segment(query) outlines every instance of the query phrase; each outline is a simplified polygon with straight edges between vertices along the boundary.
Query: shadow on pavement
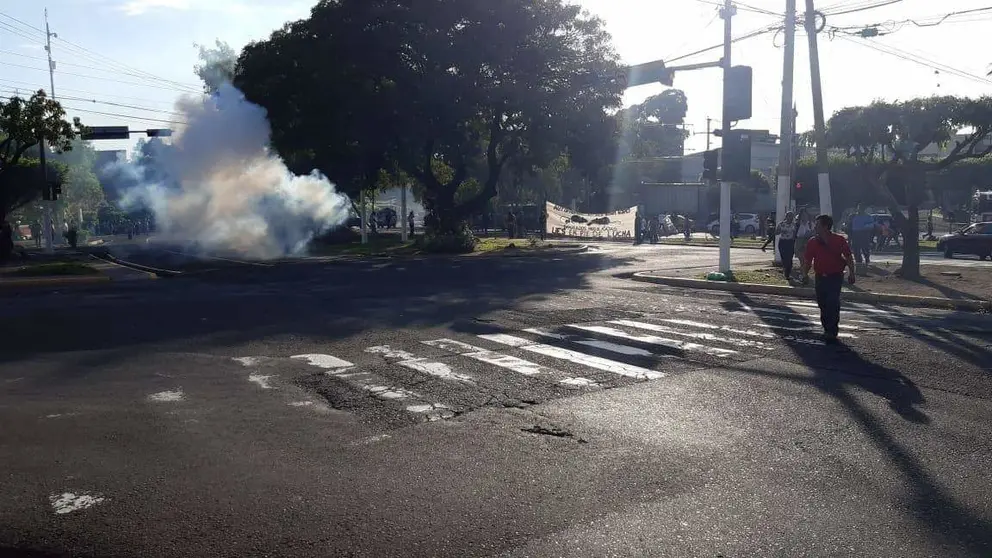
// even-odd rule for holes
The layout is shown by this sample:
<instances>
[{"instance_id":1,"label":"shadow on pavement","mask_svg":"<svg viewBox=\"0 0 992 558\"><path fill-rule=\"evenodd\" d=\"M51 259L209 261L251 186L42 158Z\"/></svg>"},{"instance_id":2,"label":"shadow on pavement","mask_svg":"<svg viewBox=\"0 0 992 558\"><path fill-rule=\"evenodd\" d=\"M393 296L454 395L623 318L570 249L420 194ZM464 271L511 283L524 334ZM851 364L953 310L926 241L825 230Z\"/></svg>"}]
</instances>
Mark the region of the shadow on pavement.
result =
<instances>
[{"instance_id":1,"label":"shadow on pavement","mask_svg":"<svg viewBox=\"0 0 992 558\"><path fill-rule=\"evenodd\" d=\"M864 360L857 352L848 347L827 345L819 347L793 341L783 335L783 340L813 373L812 384L841 403L881 452L901 471L906 482L911 488L911 510L917 520L927 525L929 531L943 539L945 543L964 546L980 555L992 546L992 523L964 508L943 492L937 480L916 457L886 430L881 422L869 411L860 405L849 390L849 386L863 389L886 399L893 410L908 421L920 424L929 424L930 418L916 407L926 402L923 394L911 380L899 372ZM777 316L800 320L807 318L788 306L755 301L745 294L735 294L739 304L774 308L778 312ZM770 319L767 315L754 314L771 325L779 326L779 319ZM723 303L729 308L738 303Z\"/></svg>"},{"instance_id":2,"label":"shadow on pavement","mask_svg":"<svg viewBox=\"0 0 992 558\"><path fill-rule=\"evenodd\" d=\"M87 374L86 368L127 358L139 350L192 352L242 344L261 339L339 340L370 329L395 329L442 326L460 318L513 307L522 299L541 300L565 290L580 289L587 285L586 274L624 264L625 260L598 254L581 254L572 256L538 256L519 258L481 258L406 260L374 260L346 263L291 265L251 269L229 281L205 281L183 278L144 282L150 285L142 288L89 290L76 296L0 299L5 319L0 322L0 363L66 351L104 351L78 360L73 370L65 369L65 379Z\"/></svg>"}]
</instances>

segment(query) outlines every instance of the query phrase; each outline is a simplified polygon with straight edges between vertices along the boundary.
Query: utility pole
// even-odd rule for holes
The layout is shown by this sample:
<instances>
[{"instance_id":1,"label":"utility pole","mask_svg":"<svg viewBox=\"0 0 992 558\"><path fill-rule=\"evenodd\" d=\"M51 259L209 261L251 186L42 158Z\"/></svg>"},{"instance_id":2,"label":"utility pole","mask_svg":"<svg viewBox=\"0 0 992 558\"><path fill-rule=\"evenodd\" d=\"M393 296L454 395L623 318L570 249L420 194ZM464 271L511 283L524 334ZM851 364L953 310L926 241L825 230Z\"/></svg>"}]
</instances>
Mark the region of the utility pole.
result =
<instances>
[{"instance_id":1,"label":"utility pole","mask_svg":"<svg viewBox=\"0 0 992 558\"><path fill-rule=\"evenodd\" d=\"M810 72L812 86L814 119L814 129L816 145L820 214L833 215L830 187L828 154L825 138L825 124L823 108L822 88L818 52L816 21L817 14L814 5L814 0L806 0L806 30L809 42Z\"/></svg>"},{"instance_id":2,"label":"utility pole","mask_svg":"<svg viewBox=\"0 0 992 558\"><path fill-rule=\"evenodd\" d=\"M52 233L53 223L53 215L54 217L54 225L58 231L62 231L61 219L58 218L58 214L55 210L57 207L57 201L53 200L43 201L44 210L45 244L46 252L53 253L55 239ZM55 100L54 81L54 70L55 64L52 59L51 38L58 35L50 31L47 8L44 10L45 20L46 42L45 48L47 55L49 69L50 85L50 97ZM44 167L46 145L43 139L40 143L40 148L42 164ZM42 174L45 179L44 187L48 189L47 176L47 168L43 168Z\"/></svg>"},{"instance_id":3,"label":"utility pole","mask_svg":"<svg viewBox=\"0 0 992 558\"><path fill-rule=\"evenodd\" d=\"M706 122L707 122L706 139L706 151L710 151L711 147L711 125L712 119L709 117L707 117Z\"/></svg>"},{"instance_id":4,"label":"utility pole","mask_svg":"<svg viewBox=\"0 0 992 558\"><path fill-rule=\"evenodd\" d=\"M724 141L730 136L731 128L730 115L727 110L729 74L731 66L732 26L732 18L737 11L731 0L726 0L720 16L724 19L724 51L721 63L724 75L723 84L723 102L722 137ZM725 180L721 170L720 185L720 227L719 250L719 271L726 273L730 271L731 223L731 183ZM726 157L726 150L723 150L721 159Z\"/></svg>"},{"instance_id":5,"label":"utility pole","mask_svg":"<svg viewBox=\"0 0 992 558\"><path fill-rule=\"evenodd\" d=\"M794 56L795 44L796 0L786 0L784 44L784 63L782 87L782 98L780 138L780 149L777 180L776 211L776 224L784 218L789 202L791 189L793 158L794 118L791 112L793 108L794 84ZM774 261L780 264L782 260L776 236L774 251Z\"/></svg>"}]
</instances>

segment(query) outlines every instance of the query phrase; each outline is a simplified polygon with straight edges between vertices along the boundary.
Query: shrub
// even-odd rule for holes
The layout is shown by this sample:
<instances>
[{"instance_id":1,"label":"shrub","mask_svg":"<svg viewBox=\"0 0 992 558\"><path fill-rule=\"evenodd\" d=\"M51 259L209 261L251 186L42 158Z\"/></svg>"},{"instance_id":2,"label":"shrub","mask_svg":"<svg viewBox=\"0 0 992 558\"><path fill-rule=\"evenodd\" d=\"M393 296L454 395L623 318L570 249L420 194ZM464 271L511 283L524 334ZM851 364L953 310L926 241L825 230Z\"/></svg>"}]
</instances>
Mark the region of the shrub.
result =
<instances>
[{"instance_id":1,"label":"shrub","mask_svg":"<svg viewBox=\"0 0 992 558\"><path fill-rule=\"evenodd\" d=\"M430 253L447 254L455 254L468 253L475 250L478 240L471 231L467 224L464 224L454 232L442 233L436 233L432 231L428 231L425 236L421 237L418 241L422 251Z\"/></svg>"}]
</instances>

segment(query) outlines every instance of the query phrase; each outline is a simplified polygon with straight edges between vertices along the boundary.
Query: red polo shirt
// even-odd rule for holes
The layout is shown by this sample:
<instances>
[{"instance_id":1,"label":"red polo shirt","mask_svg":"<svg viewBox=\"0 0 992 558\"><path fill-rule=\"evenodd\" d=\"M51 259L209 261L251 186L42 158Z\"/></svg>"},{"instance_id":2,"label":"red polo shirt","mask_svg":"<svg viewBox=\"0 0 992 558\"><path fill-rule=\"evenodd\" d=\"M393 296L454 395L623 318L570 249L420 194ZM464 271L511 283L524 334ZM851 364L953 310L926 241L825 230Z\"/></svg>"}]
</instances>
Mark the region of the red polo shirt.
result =
<instances>
[{"instance_id":1,"label":"red polo shirt","mask_svg":"<svg viewBox=\"0 0 992 558\"><path fill-rule=\"evenodd\" d=\"M805 255L806 262L811 264L816 275L829 275L843 273L846 263L844 256L851 257L851 250L846 237L830 232L823 241L816 237L811 238L807 245Z\"/></svg>"}]
</instances>

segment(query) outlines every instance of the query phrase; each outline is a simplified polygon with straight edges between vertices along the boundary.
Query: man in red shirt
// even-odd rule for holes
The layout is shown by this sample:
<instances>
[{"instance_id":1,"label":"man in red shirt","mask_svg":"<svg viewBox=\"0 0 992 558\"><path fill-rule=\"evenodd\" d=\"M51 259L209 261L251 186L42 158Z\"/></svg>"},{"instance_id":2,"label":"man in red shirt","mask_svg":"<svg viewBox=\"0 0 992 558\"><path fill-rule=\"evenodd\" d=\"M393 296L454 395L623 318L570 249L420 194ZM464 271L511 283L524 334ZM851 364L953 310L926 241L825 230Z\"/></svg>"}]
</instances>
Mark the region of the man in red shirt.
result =
<instances>
[{"instance_id":1,"label":"man in red shirt","mask_svg":"<svg viewBox=\"0 0 992 558\"><path fill-rule=\"evenodd\" d=\"M819 215L815 221L815 237L809 241L802 264L802 276L804 284L808 279L808 270L812 267L816 276L815 283L815 291L825 337L828 342L836 342L838 334L841 302L840 298L843 281L843 274L845 267L849 268L848 282L853 285L855 281L855 264L848 241L842 236L832 231L833 219L828 215Z\"/></svg>"}]
</instances>

